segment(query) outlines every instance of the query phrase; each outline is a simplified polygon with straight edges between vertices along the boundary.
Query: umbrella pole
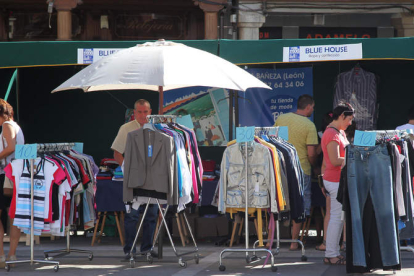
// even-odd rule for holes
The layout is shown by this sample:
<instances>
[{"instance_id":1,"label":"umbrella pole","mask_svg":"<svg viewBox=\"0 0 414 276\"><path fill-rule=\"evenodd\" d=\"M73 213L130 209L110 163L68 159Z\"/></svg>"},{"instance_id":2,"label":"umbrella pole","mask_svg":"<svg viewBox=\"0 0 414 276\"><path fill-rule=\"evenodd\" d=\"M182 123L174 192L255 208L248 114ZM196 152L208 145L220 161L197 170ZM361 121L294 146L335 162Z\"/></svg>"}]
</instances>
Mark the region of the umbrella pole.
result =
<instances>
[{"instance_id":1,"label":"umbrella pole","mask_svg":"<svg viewBox=\"0 0 414 276\"><path fill-rule=\"evenodd\" d=\"M159 86L159 90L158 88L159 92L159 115L163 115L163 86Z\"/></svg>"}]
</instances>

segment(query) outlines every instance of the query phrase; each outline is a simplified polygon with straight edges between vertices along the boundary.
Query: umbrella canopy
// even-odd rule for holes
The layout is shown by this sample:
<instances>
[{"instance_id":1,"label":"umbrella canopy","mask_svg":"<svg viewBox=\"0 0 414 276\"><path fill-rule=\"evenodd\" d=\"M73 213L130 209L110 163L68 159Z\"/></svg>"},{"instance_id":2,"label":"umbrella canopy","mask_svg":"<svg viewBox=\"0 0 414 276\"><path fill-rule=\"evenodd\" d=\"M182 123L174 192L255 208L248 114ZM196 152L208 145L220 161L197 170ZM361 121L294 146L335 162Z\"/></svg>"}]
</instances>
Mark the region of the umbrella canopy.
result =
<instances>
[{"instance_id":1,"label":"umbrella canopy","mask_svg":"<svg viewBox=\"0 0 414 276\"><path fill-rule=\"evenodd\" d=\"M85 68L79 72L51 92L55 92L72 89L83 89L83 92L113 90L136 89L160 91L160 114L162 114L163 91L186 87L197 86L213 87L244 91L249 88L271 88L246 71L223 59L210 53L177 43L160 40L154 43L150 42L122 50L114 54L101 59Z\"/></svg>"}]
</instances>

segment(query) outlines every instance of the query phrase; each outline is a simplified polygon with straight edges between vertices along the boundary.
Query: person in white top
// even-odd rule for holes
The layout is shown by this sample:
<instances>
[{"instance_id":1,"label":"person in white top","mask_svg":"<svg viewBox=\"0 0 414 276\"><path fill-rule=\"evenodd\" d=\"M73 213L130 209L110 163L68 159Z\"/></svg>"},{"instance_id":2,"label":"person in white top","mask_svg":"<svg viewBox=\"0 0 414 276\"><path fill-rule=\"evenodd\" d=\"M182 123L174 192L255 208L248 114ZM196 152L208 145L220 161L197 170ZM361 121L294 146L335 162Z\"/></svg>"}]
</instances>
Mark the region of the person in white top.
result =
<instances>
[{"instance_id":1,"label":"person in white top","mask_svg":"<svg viewBox=\"0 0 414 276\"><path fill-rule=\"evenodd\" d=\"M409 108L408 113L408 123L397 127L396 130L402 130L413 129L414 131L414 104Z\"/></svg>"},{"instance_id":2,"label":"person in white top","mask_svg":"<svg viewBox=\"0 0 414 276\"><path fill-rule=\"evenodd\" d=\"M4 190L5 174L4 169L11 161L14 157L15 148L16 144L24 144L24 138L23 133L20 127L13 119L14 111L13 113L13 108L9 103L2 99L0 99L0 124L2 127L2 131L0 135L0 183L1 187L0 192L0 217L2 212L6 212L8 207L10 207L11 197L4 195ZM16 260L16 250L20 236L20 230L15 226L13 226L13 221L11 221L10 232L10 247L7 259L12 261ZM0 220L0 267L4 268L6 259L3 247L4 229L2 222Z\"/></svg>"}]
</instances>

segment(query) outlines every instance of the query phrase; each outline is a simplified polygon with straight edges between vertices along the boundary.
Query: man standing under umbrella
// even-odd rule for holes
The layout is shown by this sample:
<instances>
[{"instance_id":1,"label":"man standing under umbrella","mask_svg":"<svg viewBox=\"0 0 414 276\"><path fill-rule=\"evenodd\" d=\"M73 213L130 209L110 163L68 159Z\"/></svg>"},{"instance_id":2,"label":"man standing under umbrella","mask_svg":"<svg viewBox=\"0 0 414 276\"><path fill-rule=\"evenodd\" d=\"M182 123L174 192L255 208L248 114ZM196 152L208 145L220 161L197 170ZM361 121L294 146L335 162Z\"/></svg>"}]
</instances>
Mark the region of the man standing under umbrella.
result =
<instances>
[{"instance_id":1,"label":"man standing under umbrella","mask_svg":"<svg viewBox=\"0 0 414 276\"><path fill-rule=\"evenodd\" d=\"M147 100L142 99L135 101L134 110L134 115L135 119L133 121L126 123L120 127L119 131L111 147L114 152L114 158L121 167L125 158L123 156L125 149L128 132L134 131L142 127L147 121L146 116L151 114L151 108L150 104ZM124 251L126 260L130 258L130 252L136 235L137 227L136 227L139 220L139 215L145 211L145 205L141 205L138 210L131 209L130 213L126 213L124 222L125 234L125 242ZM150 204L146 215L143 222L143 237L140 249L143 252L150 250L152 247L154 233L158 216L158 206L155 204ZM157 253L151 252L153 257L157 257ZM135 247L133 251L135 254Z\"/></svg>"}]
</instances>

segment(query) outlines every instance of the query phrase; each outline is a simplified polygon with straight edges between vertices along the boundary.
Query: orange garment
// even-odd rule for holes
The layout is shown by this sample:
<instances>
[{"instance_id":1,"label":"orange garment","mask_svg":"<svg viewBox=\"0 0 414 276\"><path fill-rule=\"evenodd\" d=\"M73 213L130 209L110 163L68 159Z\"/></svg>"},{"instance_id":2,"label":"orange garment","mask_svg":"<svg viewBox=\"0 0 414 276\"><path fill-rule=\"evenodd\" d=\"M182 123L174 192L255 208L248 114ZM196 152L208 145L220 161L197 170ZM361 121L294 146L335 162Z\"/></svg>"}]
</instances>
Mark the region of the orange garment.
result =
<instances>
[{"instance_id":1,"label":"orange garment","mask_svg":"<svg viewBox=\"0 0 414 276\"><path fill-rule=\"evenodd\" d=\"M273 163L275 175L277 194L278 203L279 211L284 211L286 208L286 199L285 195L283 191L281 178L280 175L280 165L278 155L278 153L275 146L263 140L256 136L255 137L260 143L261 144L269 148L272 152Z\"/></svg>"}]
</instances>

